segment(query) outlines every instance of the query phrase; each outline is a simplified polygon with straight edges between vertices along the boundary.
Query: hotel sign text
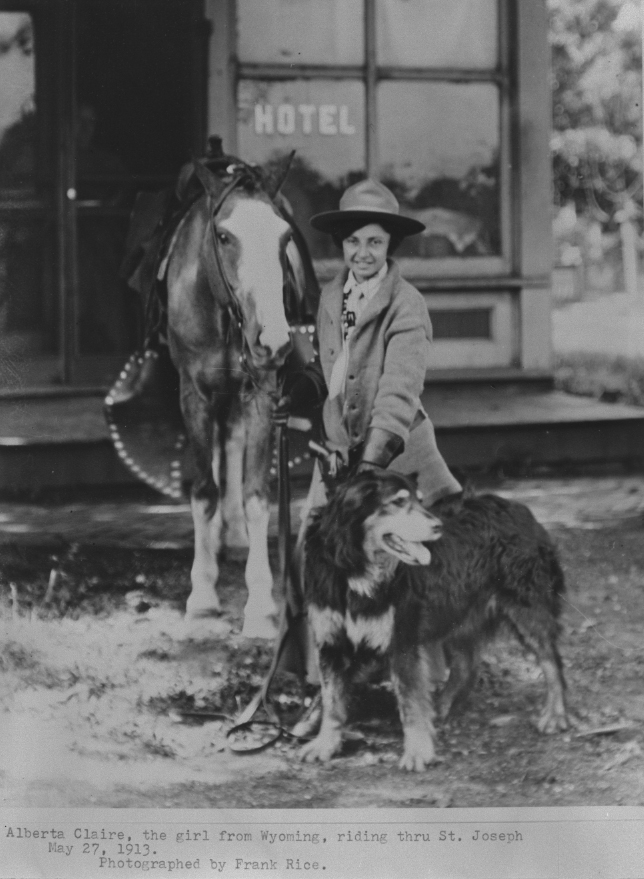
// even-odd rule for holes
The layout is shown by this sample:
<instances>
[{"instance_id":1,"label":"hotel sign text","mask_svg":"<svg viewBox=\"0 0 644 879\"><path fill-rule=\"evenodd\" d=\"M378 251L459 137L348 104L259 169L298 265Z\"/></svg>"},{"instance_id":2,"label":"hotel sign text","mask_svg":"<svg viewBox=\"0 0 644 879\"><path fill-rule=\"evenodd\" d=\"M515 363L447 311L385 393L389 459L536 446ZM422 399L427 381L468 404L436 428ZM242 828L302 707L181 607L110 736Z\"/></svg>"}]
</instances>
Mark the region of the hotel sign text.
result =
<instances>
[{"instance_id":1,"label":"hotel sign text","mask_svg":"<svg viewBox=\"0 0 644 879\"><path fill-rule=\"evenodd\" d=\"M291 135L297 132L306 135L318 134L327 136L355 134L356 130L349 117L349 107L345 105L325 104L302 104L296 105L285 103L275 106L268 104L254 104L254 132L259 135L271 135L276 133L282 135Z\"/></svg>"}]
</instances>

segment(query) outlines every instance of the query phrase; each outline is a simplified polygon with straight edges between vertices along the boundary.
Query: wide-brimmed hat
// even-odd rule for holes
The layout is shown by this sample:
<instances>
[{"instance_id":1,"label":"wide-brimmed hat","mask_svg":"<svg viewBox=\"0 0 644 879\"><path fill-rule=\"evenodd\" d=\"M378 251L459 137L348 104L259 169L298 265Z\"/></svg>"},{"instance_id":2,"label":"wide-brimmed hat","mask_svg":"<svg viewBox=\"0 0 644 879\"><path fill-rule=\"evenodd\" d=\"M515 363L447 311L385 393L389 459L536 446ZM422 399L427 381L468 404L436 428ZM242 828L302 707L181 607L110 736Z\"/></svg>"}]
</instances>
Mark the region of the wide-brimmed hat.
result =
<instances>
[{"instance_id":1,"label":"wide-brimmed hat","mask_svg":"<svg viewBox=\"0 0 644 879\"><path fill-rule=\"evenodd\" d=\"M405 236L417 234L425 229L424 224L417 220L401 215L398 201L390 190L380 182L372 179L366 179L355 184L348 188L341 197L338 210L324 212L313 216L310 221L311 225L318 230L332 234L338 230L342 229L355 222L364 220L364 225L377 222L394 234Z\"/></svg>"}]
</instances>

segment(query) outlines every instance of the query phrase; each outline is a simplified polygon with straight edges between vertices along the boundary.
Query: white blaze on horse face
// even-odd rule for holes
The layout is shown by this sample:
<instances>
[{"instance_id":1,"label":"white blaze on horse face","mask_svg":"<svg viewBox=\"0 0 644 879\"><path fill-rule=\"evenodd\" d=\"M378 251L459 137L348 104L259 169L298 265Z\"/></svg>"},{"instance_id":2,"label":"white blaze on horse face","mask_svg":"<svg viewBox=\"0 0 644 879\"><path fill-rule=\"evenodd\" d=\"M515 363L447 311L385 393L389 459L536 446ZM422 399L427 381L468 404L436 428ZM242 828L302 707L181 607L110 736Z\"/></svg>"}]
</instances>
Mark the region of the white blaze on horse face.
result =
<instances>
[{"instance_id":1,"label":"white blaze on horse face","mask_svg":"<svg viewBox=\"0 0 644 879\"><path fill-rule=\"evenodd\" d=\"M252 305L259 330L259 342L270 359L283 359L290 346L289 326L285 316L283 300L283 269L281 259L281 242L289 230L288 223L279 217L268 203L254 199L239 198L235 203L229 216L218 223L218 229L235 237L239 247L237 274L238 287L243 305Z\"/></svg>"}]
</instances>

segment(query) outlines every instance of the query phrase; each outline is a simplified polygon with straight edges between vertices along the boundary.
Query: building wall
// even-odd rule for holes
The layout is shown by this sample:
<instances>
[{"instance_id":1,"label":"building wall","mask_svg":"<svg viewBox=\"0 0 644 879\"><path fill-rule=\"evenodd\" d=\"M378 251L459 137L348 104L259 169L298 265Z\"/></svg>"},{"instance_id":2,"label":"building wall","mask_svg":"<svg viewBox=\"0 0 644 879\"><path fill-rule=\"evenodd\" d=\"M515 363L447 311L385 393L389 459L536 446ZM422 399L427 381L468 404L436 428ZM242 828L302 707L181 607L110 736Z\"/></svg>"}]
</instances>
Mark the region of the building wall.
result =
<instances>
[{"instance_id":1,"label":"building wall","mask_svg":"<svg viewBox=\"0 0 644 879\"><path fill-rule=\"evenodd\" d=\"M374 31L397 20L383 13L399 11L395 0L365 0L365 54L367 67L364 108L350 98L332 98L349 91L317 88L315 77L324 75L307 70L305 52L295 58L307 87L280 85L279 77L290 77L290 67L270 58L272 34L267 32L270 15L280 12L280 0L262 4L266 19L246 0L205 0L206 15L212 22L208 100L208 131L222 135L225 148L246 158L263 160L271 153L267 144L279 141L283 150L295 147L300 155L308 146L298 127L298 95L317 96L316 112L324 93L337 115L346 106L345 128L364 127L365 172L380 177L388 139L398 133L373 136L374 127L387 128L389 115L399 110L386 96L387 90L410 104L408 115L398 121L402 129L415 110L420 118L433 117L426 133L427 155L443 140L445 154L469 134L459 130L444 94L479 95L480 105L472 104L472 130L483 131L481 119L495 107L489 100L492 82L499 87L500 167L496 183L501 207L494 236L501 244L479 254L468 242L467 212L431 207L416 213L437 235L424 237L422 246L401 255L402 271L422 290L438 331L431 371L500 368L547 371L551 368L550 321L551 225L549 52L545 0L498 0L496 11L500 47L497 71L491 71L476 59L476 46L467 30L461 32L465 54L472 53L478 69L455 71L458 53L409 72L398 48L386 49L403 67L379 68L378 55L385 43ZM307 205L295 188L288 190L305 226L311 213L336 206L340 185L328 205L319 199ZM318 272L323 280L333 274L338 264L321 240L311 239ZM432 7L444 26L450 14L446 5L435 0L405 0L406 10ZM474 9L489 10L494 0L472 0L449 7L460 15L475 15ZM410 143L401 129L399 153L391 153L404 166L403 149L422 157L422 146ZM357 163L344 138L336 138L338 163L345 148L347 172ZM340 10L346 27L352 26L349 8L358 9L358 0ZM289 14L304 13L307 1L289 2ZM346 80L357 76L356 70L346 63ZM424 159L410 159L411 175ZM335 132L341 131L341 117L334 116ZM263 58L264 44L255 36L266 36L266 62ZM293 135L278 137L280 124L284 133L293 128ZM237 125L240 114L252 121ZM410 41L410 56L420 51ZM242 33L241 57L236 39ZM464 257L457 249L470 246ZM255 13L258 33L252 34ZM327 8L332 16L335 3Z\"/></svg>"}]
</instances>

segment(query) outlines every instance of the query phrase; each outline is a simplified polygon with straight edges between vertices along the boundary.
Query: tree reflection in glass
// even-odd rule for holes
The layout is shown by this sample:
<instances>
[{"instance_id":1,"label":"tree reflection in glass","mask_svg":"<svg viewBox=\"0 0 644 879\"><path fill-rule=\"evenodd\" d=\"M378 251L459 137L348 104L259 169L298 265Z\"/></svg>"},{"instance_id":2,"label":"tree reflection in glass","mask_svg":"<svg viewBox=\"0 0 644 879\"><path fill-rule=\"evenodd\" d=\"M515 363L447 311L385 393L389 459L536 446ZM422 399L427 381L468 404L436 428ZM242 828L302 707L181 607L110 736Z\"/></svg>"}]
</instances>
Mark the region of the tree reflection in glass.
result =
<instances>
[{"instance_id":1,"label":"tree reflection in glass","mask_svg":"<svg viewBox=\"0 0 644 879\"><path fill-rule=\"evenodd\" d=\"M413 82L382 82L378 88L378 126L379 176L400 201L402 212L418 219L426 225L426 232L404 241L398 255L431 258L497 255L501 253L499 173L500 121L498 88L485 82L464 84Z\"/></svg>"}]
</instances>

